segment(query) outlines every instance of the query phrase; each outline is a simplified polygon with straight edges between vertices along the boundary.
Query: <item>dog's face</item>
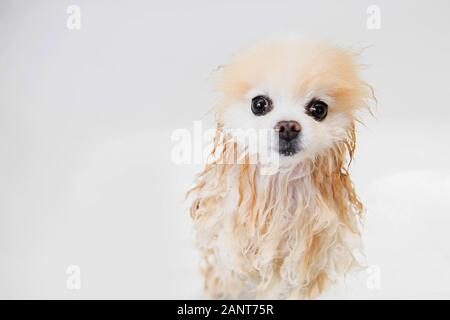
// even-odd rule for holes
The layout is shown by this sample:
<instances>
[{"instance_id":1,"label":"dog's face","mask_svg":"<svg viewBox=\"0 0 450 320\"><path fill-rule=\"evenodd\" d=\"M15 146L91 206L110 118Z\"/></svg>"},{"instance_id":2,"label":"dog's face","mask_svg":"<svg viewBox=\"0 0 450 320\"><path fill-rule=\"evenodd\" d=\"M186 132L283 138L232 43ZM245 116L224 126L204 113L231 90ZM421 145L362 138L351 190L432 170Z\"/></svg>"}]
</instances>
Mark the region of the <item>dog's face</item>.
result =
<instances>
[{"instance_id":1,"label":"dog's face","mask_svg":"<svg viewBox=\"0 0 450 320\"><path fill-rule=\"evenodd\" d=\"M218 112L218 121L223 128L232 132L248 132L252 130L269 132L270 139L263 143L259 142L258 154L276 151L283 163L297 163L305 159L311 159L347 138L355 120L355 110L365 107L369 88L360 80L354 55L342 50L322 44L303 43L293 40L278 40L264 43L248 50L239 55L228 65L222 68L218 84L218 88L224 97ZM240 144L248 140L236 139Z\"/></svg>"}]
</instances>

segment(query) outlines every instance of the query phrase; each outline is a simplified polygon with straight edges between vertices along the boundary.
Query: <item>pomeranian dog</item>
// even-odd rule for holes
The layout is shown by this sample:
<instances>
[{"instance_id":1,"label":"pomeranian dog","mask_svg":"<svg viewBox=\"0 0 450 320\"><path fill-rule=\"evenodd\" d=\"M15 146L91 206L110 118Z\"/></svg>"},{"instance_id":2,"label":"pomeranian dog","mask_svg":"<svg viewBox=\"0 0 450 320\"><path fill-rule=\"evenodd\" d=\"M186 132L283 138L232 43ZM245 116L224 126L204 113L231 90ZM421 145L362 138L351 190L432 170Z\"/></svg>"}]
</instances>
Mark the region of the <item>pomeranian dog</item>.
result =
<instances>
[{"instance_id":1,"label":"pomeranian dog","mask_svg":"<svg viewBox=\"0 0 450 320\"><path fill-rule=\"evenodd\" d=\"M373 96L372 89L359 76L358 54L322 43L305 42L294 39L272 39L247 49L218 70L217 89L221 96L216 108L216 135L210 160L188 193L194 197L190 211L196 234L196 243L202 254L201 268L204 275L206 292L210 298L246 298L303 299L314 298L354 268L363 266L357 257L361 247L361 219L365 209L356 194L348 171L355 149L355 125L361 110L369 110L369 103ZM250 148L249 136L258 137L257 148ZM266 134L251 134L252 130Z\"/></svg>"}]
</instances>

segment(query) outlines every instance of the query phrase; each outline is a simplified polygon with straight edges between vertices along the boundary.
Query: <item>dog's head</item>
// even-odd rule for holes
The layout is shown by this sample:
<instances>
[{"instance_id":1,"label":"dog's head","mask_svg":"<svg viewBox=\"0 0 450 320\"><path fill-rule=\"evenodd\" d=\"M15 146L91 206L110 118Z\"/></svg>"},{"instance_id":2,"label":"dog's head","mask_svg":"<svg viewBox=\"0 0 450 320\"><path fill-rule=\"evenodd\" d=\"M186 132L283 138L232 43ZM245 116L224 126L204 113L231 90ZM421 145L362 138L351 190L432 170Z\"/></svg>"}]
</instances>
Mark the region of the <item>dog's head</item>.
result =
<instances>
[{"instance_id":1,"label":"dog's head","mask_svg":"<svg viewBox=\"0 0 450 320\"><path fill-rule=\"evenodd\" d=\"M218 89L222 95L222 100L218 109L218 122L221 128L231 132L239 132L238 143L246 143L241 134L252 130L269 132L271 139L267 139L265 143L258 142L258 154L270 152L278 154L282 163L297 163L305 159L313 159L348 138L353 129L356 118L356 111L367 106L367 100L371 93L370 88L360 79L355 55L345 50L329 46L323 43L307 43L291 39L279 39L262 43L243 52L235 57L232 62L220 69L218 84Z\"/></svg>"}]
</instances>

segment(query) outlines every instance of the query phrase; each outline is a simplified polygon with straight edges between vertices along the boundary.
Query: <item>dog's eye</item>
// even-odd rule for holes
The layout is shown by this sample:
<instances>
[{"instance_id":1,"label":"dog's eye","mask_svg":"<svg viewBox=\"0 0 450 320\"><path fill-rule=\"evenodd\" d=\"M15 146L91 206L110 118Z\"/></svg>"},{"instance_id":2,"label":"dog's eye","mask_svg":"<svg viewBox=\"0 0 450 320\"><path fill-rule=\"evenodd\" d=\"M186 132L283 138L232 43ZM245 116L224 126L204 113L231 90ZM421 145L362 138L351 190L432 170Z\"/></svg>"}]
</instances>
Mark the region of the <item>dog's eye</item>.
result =
<instances>
[{"instance_id":1,"label":"dog's eye","mask_svg":"<svg viewBox=\"0 0 450 320\"><path fill-rule=\"evenodd\" d=\"M327 115L328 109L328 105L324 102L320 100L314 99L306 106L306 113L311 116L316 120L318 121L322 121Z\"/></svg>"},{"instance_id":2,"label":"dog's eye","mask_svg":"<svg viewBox=\"0 0 450 320\"><path fill-rule=\"evenodd\" d=\"M272 110L272 102L269 97L264 96L260 95L262 96L257 96L252 99L251 108L252 112L257 116L261 116L266 114Z\"/></svg>"}]
</instances>

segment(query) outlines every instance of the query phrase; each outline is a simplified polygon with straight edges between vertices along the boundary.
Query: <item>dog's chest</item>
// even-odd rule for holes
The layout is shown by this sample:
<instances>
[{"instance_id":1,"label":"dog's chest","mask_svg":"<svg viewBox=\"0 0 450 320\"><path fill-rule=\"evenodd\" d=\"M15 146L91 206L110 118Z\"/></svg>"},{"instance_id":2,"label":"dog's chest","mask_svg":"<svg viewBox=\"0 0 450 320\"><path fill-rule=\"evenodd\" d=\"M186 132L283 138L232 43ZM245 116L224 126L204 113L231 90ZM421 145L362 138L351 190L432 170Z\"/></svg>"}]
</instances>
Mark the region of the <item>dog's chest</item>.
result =
<instances>
[{"instance_id":1,"label":"dog's chest","mask_svg":"<svg viewBox=\"0 0 450 320\"><path fill-rule=\"evenodd\" d=\"M289 253L288 240L298 236L298 230L292 228L292 224L298 224L301 217L313 203L311 199L314 191L308 177L296 177L279 175L269 176L256 176L253 185L240 182L236 175L230 175L227 190L219 206L221 217L215 244L222 261L232 269L241 269L243 264L257 262L269 265L276 260L283 260Z\"/></svg>"}]
</instances>

